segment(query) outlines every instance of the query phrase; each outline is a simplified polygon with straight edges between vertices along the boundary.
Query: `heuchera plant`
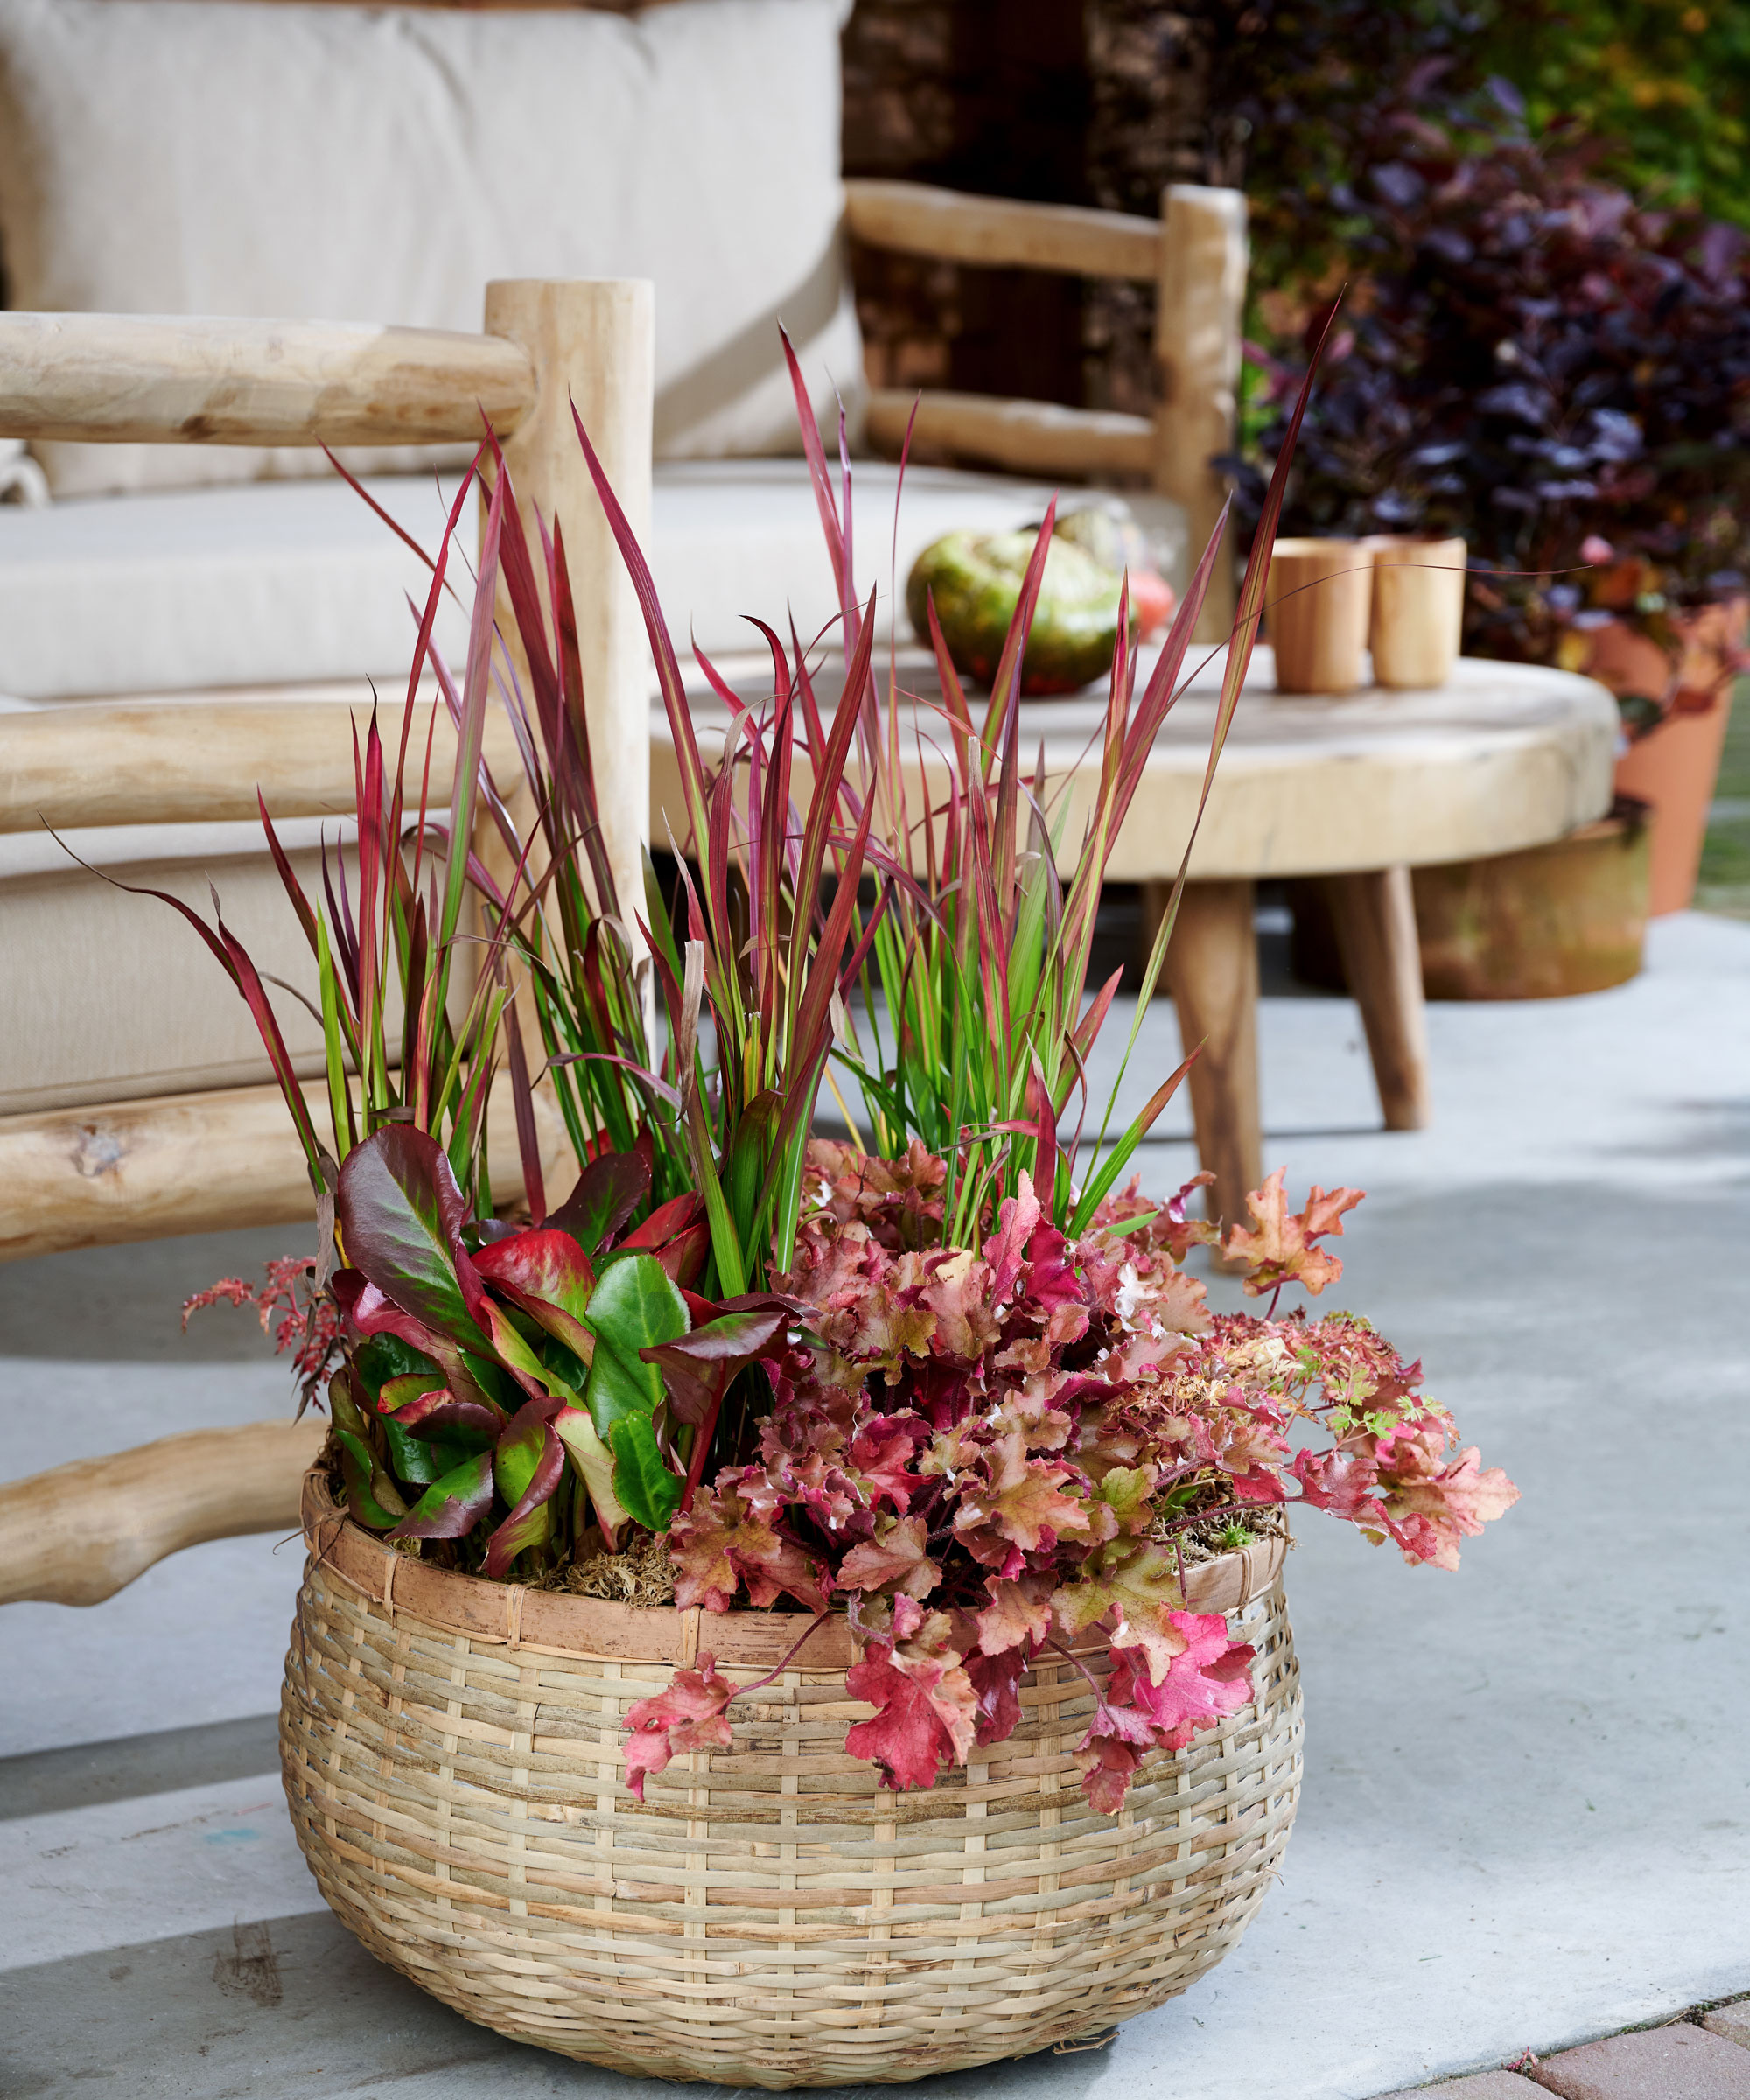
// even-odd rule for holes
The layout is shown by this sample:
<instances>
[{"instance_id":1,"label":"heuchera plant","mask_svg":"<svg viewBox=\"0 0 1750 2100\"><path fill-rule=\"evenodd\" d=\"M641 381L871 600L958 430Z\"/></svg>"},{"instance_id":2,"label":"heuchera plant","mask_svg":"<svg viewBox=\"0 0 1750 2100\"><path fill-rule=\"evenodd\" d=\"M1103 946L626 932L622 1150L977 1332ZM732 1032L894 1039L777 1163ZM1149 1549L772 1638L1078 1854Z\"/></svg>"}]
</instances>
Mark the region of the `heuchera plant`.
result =
<instances>
[{"instance_id":1,"label":"heuchera plant","mask_svg":"<svg viewBox=\"0 0 1750 2100\"><path fill-rule=\"evenodd\" d=\"M357 869L312 906L278 855L318 971L332 1147L321 1140L281 1048L274 1060L304 1137L322 1225L318 1258L203 1295L304 1306L300 1361L308 1397L328 1373L331 1470L350 1517L423 1558L486 1578L555 1582L583 1561L665 1540L678 1606L794 1609L799 1648L830 1612L844 1611L861 1645L846 1690L874 1710L846 1739L895 1788L922 1786L1018 1725L1020 1676L1048 1648L1087 1674L1095 1704L1080 1755L1089 1802L1116 1810L1140 1760L1246 1704L1251 1650L1188 1604L1185 1559L1247 1543L1288 1499L1330 1509L1417 1561L1456 1565L1458 1540L1515 1499L1364 1322L1276 1315L1284 1287L1320 1292L1341 1270L1325 1247L1357 1194L1319 1191L1295 1214L1276 1175L1225 1234L1186 1213L1202 1176L1159 1206L1117 1182L1186 1068L1115 1138L1082 1144L1088 1057L1118 985L1085 991L1094 915L1108 856L1180 677L1215 550L1212 542L1143 690L1121 617L1089 817L1068 875L1059 872L1065 785L1022 763L1018 681L1049 536L1043 530L990 699L976 716L934 634L942 702L912 706L891 657L884 696L874 674L874 608L854 592L849 466L836 489L791 361L841 612L844 678L835 705L818 693L819 651L770 629L771 696L753 705L700 658L730 717L722 758L708 765L648 570L580 428L578 436L640 595L680 761L687 830L673 908L650 872L630 918L601 848L563 538L536 522L543 593L501 458L487 514L466 676L455 682L430 645L446 554L436 559L393 767L372 724L360 761ZM629 1715L628 1781L637 1793L676 1754L726 1744L735 1684L706 1654ZM402 788L428 663L458 730L447 826ZM507 706L539 816L524 836L481 755L488 689ZM1242 689L1267 564L1256 555L1242 584L1203 795ZM494 1208L485 1107L500 1073L513 1091L524 1195ZM1218 1243L1269 1315L1214 1317L1184 1259L1194 1243ZM578 1158L574 1187L550 1209L535 1106L550 1083ZM871 1126L870 1145L816 1137L816 1098L835 1059ZM277 1045L262 982L221 923L202 930ZM906 810L906 742L947 764L944 805ZM523 676L493 625L501 569ZM1191 841L1138 1008L1162 967ZM472 848L478 821L496 836L499 872ZM398 1060L383 1046L396 1002L407 1018ZM795 759L808 760L808 800L792 797ZM668 1025L652 1035L647 973ZM523 1040L525 987L542 1061Z\"/></svg>"}]
</instances>

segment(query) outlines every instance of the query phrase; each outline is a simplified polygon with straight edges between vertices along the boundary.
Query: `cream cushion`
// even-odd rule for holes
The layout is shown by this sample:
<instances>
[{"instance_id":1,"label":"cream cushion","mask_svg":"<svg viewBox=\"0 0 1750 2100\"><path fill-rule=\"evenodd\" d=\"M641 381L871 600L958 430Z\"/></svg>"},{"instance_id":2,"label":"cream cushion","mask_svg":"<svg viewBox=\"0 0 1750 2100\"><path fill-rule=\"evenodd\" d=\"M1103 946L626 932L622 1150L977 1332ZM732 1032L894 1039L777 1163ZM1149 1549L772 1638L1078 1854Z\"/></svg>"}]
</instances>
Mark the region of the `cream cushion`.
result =
<instances>
[{"instance_id":1,"label":"cream cushion","mask_svg":"<svg viewBox=\"0 0 1750 2100\"><path fill-rule=\"evenodd\" d=\"M11 305L18 310L344 319L478 331L486 283L500 277L651 277L656 285L656 453L676 458L795 451L795 416L776 328L782 318L802 354L817 413L830 410L836 382L854 410L861 381L861 348L840 248L839 35L850 0L679 0L632 18L579 10L486 12L202 0L0 0L0 232ZM192 446L84 446L38 445L55 497L326 471L319 452Z\"/></svg>"},{"instance_id":2,"label":"cream cushion","mask_svg":"<svg viewBox=\"0 0 1750 2100\"><path fill-rule=\"evenodd\" d=\"M407 593L423 603L428 574L346 484L332 480L116 497L37 510L0 506L0 691L29 700L290 683L358 676L404 680L414 634ZM772 459L659 463L654 472L649 556L667 618L681 648L692 634L710 654L759 645L748 612L812 635L836 611L832 580L804 461ZM1005 530L1040 516L1053 490L1046 485L942 469L908 469L900 508L897 570L892 556L898 469L872 462L855 468L855 554L861 595L878 587L881 625L919 550L950 528ZM435 550L457 483L416 476L370 481L370 491L427 550ZM1163 551L1170 576L1183 574L1183 514L1163 498L1127 499ZM462 613L447 605L438 628L440 648L458 664L465 651Z\"/></svg>"}]
</instances>

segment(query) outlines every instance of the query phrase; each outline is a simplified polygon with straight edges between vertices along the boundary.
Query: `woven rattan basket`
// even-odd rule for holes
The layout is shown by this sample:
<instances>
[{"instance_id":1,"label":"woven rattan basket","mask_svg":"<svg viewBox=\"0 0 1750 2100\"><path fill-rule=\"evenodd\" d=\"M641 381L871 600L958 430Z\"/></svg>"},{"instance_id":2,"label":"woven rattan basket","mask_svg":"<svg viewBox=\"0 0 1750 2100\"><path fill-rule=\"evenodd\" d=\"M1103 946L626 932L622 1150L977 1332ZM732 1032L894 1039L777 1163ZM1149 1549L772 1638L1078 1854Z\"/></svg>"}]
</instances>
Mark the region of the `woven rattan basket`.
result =
<instances>
[{"instance_id":1,"label":"woven rattan basket","mask_svg":"<svg viewBox=\"0 0 1750 2100\"><path fill-rule=\"evenodd\" d=\"M1012 1737L927 1791L896 1796L843 1748L846 1725L867 1713L844 1693L849 1629L830 1621L775 1683L734 1708L731 1750L677 1759L636 1802L623 1782L621 1717L704 1646L747 1682L783 1656L801 1624L794 1615L637 1608L458 1576L396 1555L343 1516L315 1474L305 1488L306 1567L288 1656L281 1733L285 1785L298 1840L329 1905L373 1952L474 2021L564 2054L639 2074L770 2088L901 2081L1018 2055L1094 2034L1180 1993L1234 1946L1262 1898L1288 1838L1300 1775L1301 1707L1276 1543L1193 1568L1193 1606L1224 1610L1257 1649L1256 1701L1180 1754L1146 1763L1117 1817L1088 1810L1072 1755L1092 1710L1087 1683L1064 1662L1040 1660L1023 1682L1024 1719Z\"/></svg>"}]
</instances>

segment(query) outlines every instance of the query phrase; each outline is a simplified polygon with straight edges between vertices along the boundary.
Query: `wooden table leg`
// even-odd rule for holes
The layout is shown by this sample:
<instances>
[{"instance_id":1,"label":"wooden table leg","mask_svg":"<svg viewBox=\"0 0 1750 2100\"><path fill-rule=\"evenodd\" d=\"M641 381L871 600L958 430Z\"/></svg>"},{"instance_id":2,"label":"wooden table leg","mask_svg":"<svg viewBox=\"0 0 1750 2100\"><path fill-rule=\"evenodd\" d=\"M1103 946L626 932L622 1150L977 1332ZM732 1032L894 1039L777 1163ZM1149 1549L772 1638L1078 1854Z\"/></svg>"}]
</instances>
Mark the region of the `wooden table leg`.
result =
<instances>
[{"instance_id":1,"label":"wooden table leg","mask_svg":"<svg viewBox=\"0 0 1750 2100\"><path fill-rule=\"evenodd\" d=\"M1256 1036L1258 977L1252 881L1243 879L1187 883L1166 962L1166 977L1176 1005L1185 1049L1204 1044L1188 1080L1200 1165L1217 1177L1207 1203L1209 1215L1231 1222L1246 1219L1245 1195L1262 1182L1262 1163ZM1145 885L1144 915L1158 926L1171 886Z\"/></svg>"},{"instance_id":2,"label":"wooden table leg","mask_svg":"<svg viewBox=\"0 0 1750 2100\"><path fill-rule=\"evenodd\" d=\"M1381 871L1326 877L1326 890L1349 988L1361 1009L1387 1130L1424 1128L1432 1117L1425 1014L1410 870L1401 865Z\"/></svg>"}]
</instances>

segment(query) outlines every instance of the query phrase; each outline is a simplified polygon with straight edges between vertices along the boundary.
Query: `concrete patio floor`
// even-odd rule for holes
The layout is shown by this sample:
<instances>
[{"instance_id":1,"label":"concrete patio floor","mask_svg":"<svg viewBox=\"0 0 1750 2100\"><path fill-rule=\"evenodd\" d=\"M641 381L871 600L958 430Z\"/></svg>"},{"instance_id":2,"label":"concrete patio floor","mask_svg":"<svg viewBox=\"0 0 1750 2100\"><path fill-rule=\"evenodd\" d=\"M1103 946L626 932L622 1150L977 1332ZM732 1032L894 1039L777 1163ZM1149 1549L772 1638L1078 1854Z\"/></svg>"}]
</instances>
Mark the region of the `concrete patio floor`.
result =
<instances>
[{"instance_id":1,"label":"concrete patio floor","mask_svg":"<svg viewBox=\"0 0 1750 2100\"><path fill-rule=\"evenodd\" d=\"M1262 1022L1268 1152L1295 1184L1351 1182L1372 1191L1340 1246L1349 1269L1337 1293L1426 1363L1429 1385L1524 1496L1452 1575L1408 1569L1322 1519L1304 1520L1288 1576L1307 1697L1306 1792L1281 1878L1237 1952L1181 1999L1130 2024L1103 2052L1029 2059L933 2082L942 2100L1354 2100L1563 2048L1750 1990L1749 1327L1743 1266L1750 1236L1750 925L1687 915L1655 926L1647 974L1622 990L1566 1003L1432 1010L1438 1124L1424 1134L1382 1135L1354 1009L1340 998L1268 997ZM232 2094L640 2100L632 2082L507 2045L438 2007L364 1954L327 1915L294 1847L276 1785L270 1720L300 1551L259 1538L197 1548L94 1610L9 1606L0 1628L0 2094L218 2097ZM287 1386L242 1314L217 1311L184 1343L174 1309L183 1293L298 1238L270 1232L58 1257L0 1270L0 1452L15 1474L186 1427L276 1412ZM1177 1055L1167 1009L1151 1014L1132 1082L1142 1089ZM1172 1186L1191 1166L1183 1122L1144 1162L1148 1184Z\"/></svg>"}]
</instances>

